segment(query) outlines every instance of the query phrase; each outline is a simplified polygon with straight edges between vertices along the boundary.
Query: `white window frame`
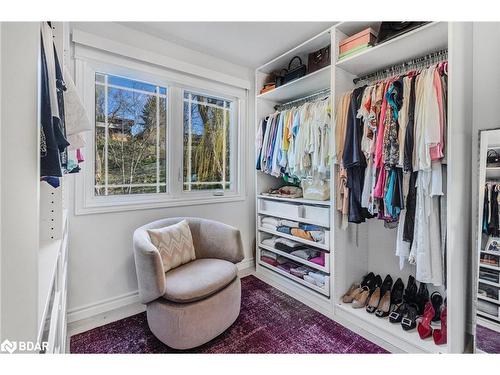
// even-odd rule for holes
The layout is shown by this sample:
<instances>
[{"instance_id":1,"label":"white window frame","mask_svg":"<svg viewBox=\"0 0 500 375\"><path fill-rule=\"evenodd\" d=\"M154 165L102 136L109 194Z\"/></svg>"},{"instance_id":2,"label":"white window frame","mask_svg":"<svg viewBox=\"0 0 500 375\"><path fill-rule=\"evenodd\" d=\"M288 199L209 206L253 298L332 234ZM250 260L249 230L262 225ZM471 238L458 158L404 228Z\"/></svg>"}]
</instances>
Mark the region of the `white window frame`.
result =
<instances>
[{"instance_id":1,"label":"white window frame","mask_svg":"<svg viewBox=\"0 0 500 375\"><path fill-rule=\"evenodd\" d=\"M75 182L75 215L180 206L224 203L244 200L246 196L245 185L245 155L247 146L245 141L248 137L247 116L248 90L172 71L146 63L83 46L75 45L75 82L81 95L93 129L85 134L86 145L84 149L85 160ZM95 73L114 75L150 83L167 89L167 130L166 134L167 174L167 187L165 193L95 196ZM234 128L232 132L231 171L232 186L230 190L225 190L223 196L216 194L214 190L186 192L182 189L183 177L183 91L188 91L232 101L234 106Z\"/></svg>"}]
</instances>

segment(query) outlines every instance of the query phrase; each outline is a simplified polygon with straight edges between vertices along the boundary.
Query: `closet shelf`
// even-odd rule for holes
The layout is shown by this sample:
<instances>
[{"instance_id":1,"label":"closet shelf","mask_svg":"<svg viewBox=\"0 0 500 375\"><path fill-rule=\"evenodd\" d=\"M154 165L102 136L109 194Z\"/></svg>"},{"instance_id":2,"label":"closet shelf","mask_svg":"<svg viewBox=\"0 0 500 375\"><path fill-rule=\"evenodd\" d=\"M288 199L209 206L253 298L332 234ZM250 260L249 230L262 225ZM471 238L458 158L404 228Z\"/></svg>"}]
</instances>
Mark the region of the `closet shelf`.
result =
<instances>
[{"instance_id":1,"label":"closet shelf","mask_svg":"<svg viewBox=\"0 0 500 375\"><path fill-rule=\"evenodd\" d=\"M277 88L259 95L257 95L257 99L263 99L279 103L283 103L315 93L327 88L330 86L331 66L327 66L317 71L278 87Z\"/></svg>"},{"instance_id":2,"label":"closet shelf","mask_svg":"<svg viewBox=\"0 0 500 375\"><path fill-rule=\"evenodd\" d=\"M41 327L43 322L46 317L50 301L50 294L53 284L59 258L62 249L66 246L67 240L67 220L68 214L67 210L63 210L63 239L42 243L38 255L38 291L39 295L38 318L39 327Z\"/></svg>"},{"instance_id":3,"label":"closet shelf","mask_svg":"<svg viewBox=\"0 0 500 375\"><path fill-rule=\"evenodd\" d=\"M324 250L329 251L329 246L326 244L319 243L312 241L306 240L296 236L289 235L284 233L269 229L261 227L258 227L258 231L268 233L277 236L289 239L312 247L317 248ZM325 238L327 238L329 233L325 233Z\"/></svg>"},{"instance_id":4,"label":"closet shelf","mask_svg":"<svg viewBox=\"0 0 500 375\"><path fill-rule=\"evenodd\" d=\"M483 268L491 269L493 270L500 271L500 267L496 266L489 265L481 263L479 263L479 266Z\"/></svg>"},{"instance_id":5,"label":"closet shelf","mask_svg":"<svg viewBox=\"0 0 500 375\"><path fill-rule=\"evenodd\" d=\"M500 251L495 251L481 250L481 253L497 256L500 256Z\"/></svg>"},{"instance_id":6,"label":"closet shelf","mask_svg":"<svg viewBox=\"0 0 500 375\"><path fill-rule=\"evenodd\" d=\"M500 300L496 299L495 299L478 294L478 299L479 299L492 303L499 305L500 305Z\"/></svg>"},{"instance_id":7,"label":"closet shelf","mask_svg":"<svg viewBox=\"0 0 500 375\"><path fill-rule=\"evenodd\" d=\"M448 26L446 22L432 22L379 45L372 47L354 55L341 60L336 63L336 67L340 68L354 75L359 76L380 70L392 65L397 64L433 52L446 48L448 41Z\"/></svg>"},{"instance_id":8,"label":"closet shelf","mask_svg":"<svg viewBox=\"0 0 500 375\"><path fill-rule=\"evenodd\" d=\"M328 267L319 265L308 261L277 249L273 247L260 243L258 246L263 249L270 251L274 253L282 256L294 261L323 272L329 274L329 270ZM328 265L329 259L329 253L325 254L325 265Z\"/></svg>"},{"instance_id":9,"label":"closet shelf","mask_svg":"<svg viewBox=\"0 0 500 375\"><path fill-rule=\"evenodd\" d=\"M279 218L298 222L308 224L315 225L319 226L323 228L329 229L329 226L325 226L323 222L311 219L303 218L290 215L287 215L279 213L271 212L263 210L258 210L258 214L261 215Z\"/></svg>"},{"instance_id":10,"label":"closet shelf","mask_svg":"<svg viewBox=\"0 0 500 375\"><path fill-rule=\"evenodd\" d=\"M447 353L447 345L435 345L432 338L424 340L420 339L419 335L416 329L409 331L405 331L402 329L400 324L393 324L389 322L388 318L380 318L366 312L364 308L355 309L349 304L337 303L337 308L343 311L347 314L363 321L370 326L372 326L384 331L393 336L412 345L421 350L428 353Z\"/></svg>"},{"instance_id":11,"label":"closet shelf","mask_svg":"<svg viewBox=\"0 0 500 375\"><path fill-rule=\"evenodd\" d=\"M500 283L497 283L490 281L479 278L479 280L478 278L479 283L483 283L488 285L500 288Z\"/></svg>"},{"instance_id":12,"label":"closet shelf","mask_svg":"<svg viewBox=\"0 0 500 375\"><path fill-rule=\"evenodd\" d=\"M307 58L309 53L319 50L321 48L325 47L331 43L331 26L329 28L314 36L295 47L285 52L272 60L257 68L257 71L260 71L264 73L269 73L280 70L287 67L291 59L295 56L301 57L304 63L307 63Z\"/></svg>"},{"instance_id":13,"label":"closet shelf","mask_svg":"<svg viewBox=\"0 0 500 375\"><path fill-rule=\"evenodd\" d=\"M325 288L322 288L315 285L307 282L302 279L280 269L272 266L266 263L259 260L259 265L278 273L293 281L306 287L327 297L329 297L329 284L330 282L329 277L326 277L325 284Z\"/></svg>"},{"instance_id":14,"label":"closet shelf","mask_svg":"<svg viewBox=\"0 0 500 375\"><path fill-rule=\"evenodd\" d=\"M296 203L309 205L326 206L331 206L331 201L326 201L310 200L302 198L287 198L268 196L260 194L261 195L257 195L257 198L260 199L272 200L281 201L292 202Z\"/></svg>"},{"instance_id":15,"label":"closet shelf","mask_svg":"<svg viewBox=\"0 0 500 375\"><path fill-rule=\"evenodd\" d=\"M477 310L477 315L479 316L493 320L497 322L500 322L500 317L499 317Z\"/></svg>"},{"instance_id":16,"label":"closet shelf","mask_svg":"<svg viewBox=\"0 0 500 375\"><path fill-rule=\"evenodd\" d=\"M488 178L492 178L496 179L500 178L500 167L486 167L486 177Z\"/></svg>"}]
</instances>

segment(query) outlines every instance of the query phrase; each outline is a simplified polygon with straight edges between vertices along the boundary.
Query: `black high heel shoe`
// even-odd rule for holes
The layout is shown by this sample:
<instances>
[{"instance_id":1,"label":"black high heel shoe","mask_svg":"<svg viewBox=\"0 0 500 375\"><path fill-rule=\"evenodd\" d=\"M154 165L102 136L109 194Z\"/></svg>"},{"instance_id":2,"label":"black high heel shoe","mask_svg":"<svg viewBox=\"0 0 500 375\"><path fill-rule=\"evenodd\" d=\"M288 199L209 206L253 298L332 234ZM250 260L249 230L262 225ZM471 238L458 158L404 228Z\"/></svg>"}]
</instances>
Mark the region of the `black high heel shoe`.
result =
<instances>
[{"instance_id":1,"label":"black high heel shoe","mask_svg":"<svg viewBox=\"0 0 500 375\"><path fill-rule=\"evenodd\" d=\"M429 301L429 293L427 287L425 283L420 283L420 284L415 300L416 306L417 304L418 309L417 311L419 316L423 315L426 303Z\"/></svg>"},{"instance_id":2,"label":"black high heel shoe","mask_svg":"<svg viewBox=\"0 0 500 375\"><path fill-rule=\"evenodd\" d=\"M418 315L418 307L415 303L411 303L406 305L406 309L403 317L401 321L402 330L409 331L415 328L417 324L416 322Z\"/></svg>"},{"instance_id":3,"label":"black high heel shoe","mask_svg":"<svg viewBox=\"0 0 500 375\"><path fill-rule=\"evenodd\" d=\"M382 285L381 289L380 298L375 314L378 317L385 317L389 314L391 303L391 291L393 284L393 280L391 276L387 275Z\"/></svg>"},{"instance_id":4,"label":"black high heel shoe","mask_svg":"<svg viewBox=\"0 0 500 375\"><path fill-rule=\"evenodd\" d=\"M412 303L416 302L417 288L416 281L415 279L411 274L408 279L407 285L404 293L403 300L406 303Z\"/></svg>"},{"instance_id":5,"label":"black high heel shoe","mask_svg":"<svg viewBox=\"0 0 500 375\"><path fill-rule=\"evenodd\" d=\"M369 283L374 282L372 281L375 277L375 276L373 272L370 272L364 276L360 284L362 286L360 287L368 286Z\"/></svg>"},{"instance_id":6,"label":"black high heel shoe","mask_svg":"<svg viewBox=\"0 0 500 375\"><path fill-rule=\"evenodd\" d=\"M403 317L406 312L408 305L415 303L416 299L417 291L417 287L415 279L412 275L410 275L405 289L402 298L402 302L398 305L393 308L389 316L389 321L392 323L401 323Z\"/></svg>"},{"instance_id":7,"label":"black high heel shoe","mask_svg":"<svg viewBox=\"0 0 500 375\"><path fill-rule=\"evenodd\" d=\"M394 284L391 291L390 296L390 305L388 310L376 315L382 317L389 315L393 315L394 312L396 312L399 306L402 305L403 301L404 285L401 279L402 278L398 278Z\"/></svg>"}]
</instances>

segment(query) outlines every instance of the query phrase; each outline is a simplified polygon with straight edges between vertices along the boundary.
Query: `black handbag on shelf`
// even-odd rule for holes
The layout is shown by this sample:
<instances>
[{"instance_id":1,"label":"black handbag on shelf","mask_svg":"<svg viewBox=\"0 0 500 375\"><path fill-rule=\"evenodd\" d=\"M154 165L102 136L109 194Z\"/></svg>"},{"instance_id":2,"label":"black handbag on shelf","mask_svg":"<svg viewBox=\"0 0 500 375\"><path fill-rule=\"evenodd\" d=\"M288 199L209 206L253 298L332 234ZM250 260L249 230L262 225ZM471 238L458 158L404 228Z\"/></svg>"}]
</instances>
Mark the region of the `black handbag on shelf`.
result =
<instances>
[{"instance_id":1,"label":"black handbag on shelf","mask_svg":"<svg viewBox=\"0 0 500 375\"><path fill-rule=\"evenodd\" d=\"M500 167L500 156L498 152L492 149L489 149L487 153L487 166L490 167Z\"/></svg>"},{"instance_id":2,"label":"black handbag on shelf","mask_svg":"<svg viewBox=\"0 0 500 375\"><path fill-rule=\"evenodd\" d=\"M404 22L398 21L396 22L382 22L380 28L375 45L383 43L398 36L408 32L429 23L428 21L410 22Z\"/></svg>"},{"instance_id":3,"label":"black handbag on shelf","mask_svg":"<svg viewBox=\"0 0 500 375\"><path fill-rule=\"evenodd\" d=\"M283 83L281 84L285 84L292 81L302 77L306 75L307 71L306 65L302 63L302 59L298 56L294 56L290 61L290 62L288 66L287 72L283 77ZM296 66L292 68L293 62L296 60L298 60L299 65Z\"/></svg>"}]
</instances>

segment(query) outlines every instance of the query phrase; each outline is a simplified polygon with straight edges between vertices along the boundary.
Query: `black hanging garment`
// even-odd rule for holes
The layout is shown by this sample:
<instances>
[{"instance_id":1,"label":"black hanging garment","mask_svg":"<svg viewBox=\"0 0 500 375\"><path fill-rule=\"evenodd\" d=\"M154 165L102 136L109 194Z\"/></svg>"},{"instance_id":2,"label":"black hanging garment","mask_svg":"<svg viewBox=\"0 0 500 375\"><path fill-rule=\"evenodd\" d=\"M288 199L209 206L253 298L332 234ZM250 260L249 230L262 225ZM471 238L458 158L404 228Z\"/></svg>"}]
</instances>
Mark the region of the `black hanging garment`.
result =
<instances>
[{"instance_id":1,"label":"black hanging garment","mask_svg":"<svg viewBox=\"0 0 500 375\"><path fill-rule=\"evenodd\" d=\"M499 226L499 210L497 185L493 185L491 188L490 209L490 220L489 224L488 229L489 234L493 236L498 237L500 233Z\"/></svg>"},{"instance_id":2,"label":"black hanging garment","mask_svg":"<svg viewBox=\"0 0 500 375\"><path fill-rule=\"evenodd\" d=\"M57 131L58 146L60 154L62 167L66 167L67 165L68 158L67 151L67 147L70 145L66 138L65 114L64 101L64 91L66 91L66 87L64 82L62 70L59 62L55 46L54 47L55 70L56 76L57 98L58 100L59 118L53 118L54 126Z\"/></svg>"},{"instance_id":3,"label":"black hanging garment","mask_svg":"<svg viewBox=\"0 0 500 375\"><path fill-rule=\"evenodd\" d=\"M416 183L418 175L418 171L416 171L411 173L409 184L409 188L408 193L406 199L406 209L407 211L405 216L403 232L403 240L412 244L414 236L414 232L416 209L416 202L417 190Z\"/></svg>"},{"instance_id":4,"label":"black hanging garment","mask_svg":"<svg viewBox=\"0 0 500 375\"><path fill-rule=\"evenodd\" d=\"M366 218L372 217L366 208L361 206L362 193L364 184L364 177L366 166L366 161L365 156L361 149L361 141L363 133L363 124L361 119L357 118L357 113L360 106L364 90L366 86L355 88L352 95L348 113L343 158L343 165L347 172L347 186L349 189L349 205L348 222L357 223L365 222Z\"/></svg>"},{"instance_id":5,"label":"black hanging garment","mask_svg":"<svg viewBox=\"0 0 500 375\"><path fill-rule=\"evenodd\" d=\"M414 122L415 100L415 75L411 79L410 93L408 105L408 118L405 132L404 153L403 166L404 172L412 172L413 168L412 162L413 158L414 136Z\"/></svg>"},{"instance_id":6,"label":"black hanging garment","mask_svg":"<svg viewBox=\"0 0 500 375\"><path fill-rule=\"evenodd\" d=\"M483 220L482 231L484 234L488 234L488 229L489 225L488 221L489 215L489 192L488 185L486 185L484 189L483 213Z\"/></svg>"},{"instance_id":7,"label":"black hanging garment","mask_svg":"<svg viewBox=\"0 0 500 375\"><path fill-rule=\"evenodd\" d=\"M41 176L49 176L62 177L61 162L60 153L64 151L69 144L66 140L62 131L60 119L52 116L51 105L59 106L59 103L51 103L50 96L49 79L46 54L44 49L43 40L41 36L41 87L40 91L41 95L41 112L40 110L42 131L44 136L45 146L44 152L40 154L41 158L40 171ZM63 117L64 109L60 107L60 116ZM63 100L61 91L61 102ZM59 102L59 93L58 100Z\"/></svg>"}]
</instances>

